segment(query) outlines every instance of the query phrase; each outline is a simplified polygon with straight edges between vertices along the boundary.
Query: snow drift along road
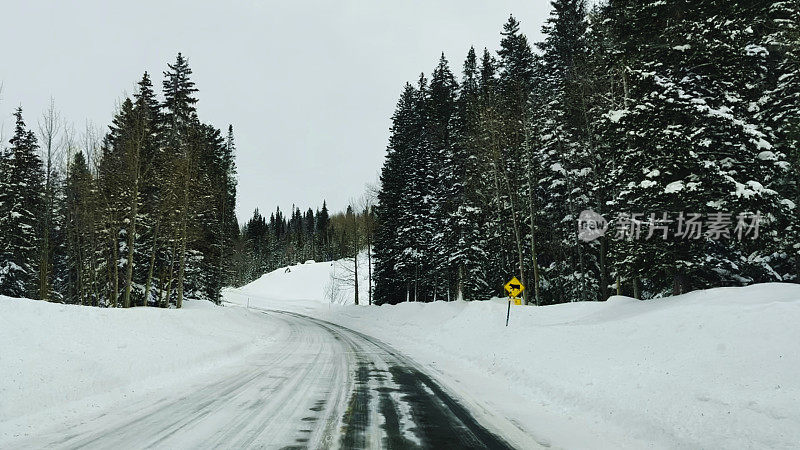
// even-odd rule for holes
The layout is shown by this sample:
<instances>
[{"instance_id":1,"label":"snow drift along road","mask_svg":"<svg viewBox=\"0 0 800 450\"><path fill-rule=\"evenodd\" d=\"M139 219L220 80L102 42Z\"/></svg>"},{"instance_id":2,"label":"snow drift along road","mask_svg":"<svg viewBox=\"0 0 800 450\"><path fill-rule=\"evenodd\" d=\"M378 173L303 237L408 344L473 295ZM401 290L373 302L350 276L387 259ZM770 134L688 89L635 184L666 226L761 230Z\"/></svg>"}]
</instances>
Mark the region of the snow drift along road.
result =
<instances>
[{"instance_id":1,"label":"snow drift along road","mask_svg":"<svg viewBox=\"0 0 800 450\"><path fill-rule=\"evenodd\" d=\"M185 384L189 380L234 364L257 351L273 339L272 331L263 326L263 319L234 308L219 308L207 302L186 301L182 310L149 308L107 309L56 304L0 296L0 448L10 448L10 443L26 435L35 435L56 422L83 417L101 410L112 408L131 399L170 391Z\"/></svg>"}]
</instances>

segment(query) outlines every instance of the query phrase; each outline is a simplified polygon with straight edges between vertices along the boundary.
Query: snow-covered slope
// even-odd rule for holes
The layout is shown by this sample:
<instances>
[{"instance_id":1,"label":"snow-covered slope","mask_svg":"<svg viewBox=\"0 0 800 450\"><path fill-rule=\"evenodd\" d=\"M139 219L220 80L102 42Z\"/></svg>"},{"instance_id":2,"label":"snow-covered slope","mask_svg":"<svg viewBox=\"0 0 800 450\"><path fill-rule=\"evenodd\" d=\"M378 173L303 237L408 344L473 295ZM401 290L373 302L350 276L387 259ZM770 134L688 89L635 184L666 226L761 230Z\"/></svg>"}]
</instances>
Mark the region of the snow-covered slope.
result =
<instances>
[{"instance_id":1,"label":"snow-covered slope","mask_svg":"<svg viewBox=\"0 0 800 450\"><path fill-rule=\"evenodd\" d=\"M255 314L243 314L242 308L216 307L208 302L186 301L182 310L149 308L107 309L56 304L0 296L0 448L4 448L3 442L13 441L15 435L34 432L53 421L81 417L152 390L167 389L192 377L215 370L246 357L269 337L269 330L264 330L262 319Z\"/></svg>"},{"instance_id":2,"label":"snow-covered slope","mask_svg":"<svg viewBox=\"0 0 800 450\"><path fill-rule=\"evenodd\" d=\"M324 287L328 282L329 275L335 267L333 262L310 262L303 264L299 264L275 270L266 274L239 290L241 292L257 294L267 292L276 299L292 301L305 300L323 301L325 297Z\"/></svg>"},{"instance_id":3,"label":"snow-covered slope","mask_svg":"<svg viewBox=\"0 0 800 450\"><path fill-rule=\"evenodd\" d=\"M250 300L262 305L267 304L274 308L285 308L295 311L314 310L321 304L334 304L345 305L354 303L353 272L353 260L342 260L333 262L308 262L277 269L262 276L258 279L239 289L226 289L224 295L228 301L245 305ZM359 303L368 304L369 293L368 288L369 274L367 270L367 255L363 251L359 256Z\"/></svg>"},{"instance_id":4,"label":"snow-covered slope","mask_svg":"<svg viewBox=\"0 0 800 450\"><path fill-rule=\"evenodd\" d=\"M577 303L545 307L512 307L510 325L505 327L506 302L500 299L482 302L442 302L378 307L325 305L317 300L295 296L293 301L285 301L287 277L276 271L239 291L229 291L229 300L239 303L243 291L249 294L250 305L303 312L376 336L427 366L466 401L499 415L509 417L543 444L571 448L793 448L800 440L800 285L767 284L741 288L721 288L643 302L619 296L602 303ZM309 268L302 277L305 286L322 286L327 280L323 269Z\"/></svg>"}]
</instances>

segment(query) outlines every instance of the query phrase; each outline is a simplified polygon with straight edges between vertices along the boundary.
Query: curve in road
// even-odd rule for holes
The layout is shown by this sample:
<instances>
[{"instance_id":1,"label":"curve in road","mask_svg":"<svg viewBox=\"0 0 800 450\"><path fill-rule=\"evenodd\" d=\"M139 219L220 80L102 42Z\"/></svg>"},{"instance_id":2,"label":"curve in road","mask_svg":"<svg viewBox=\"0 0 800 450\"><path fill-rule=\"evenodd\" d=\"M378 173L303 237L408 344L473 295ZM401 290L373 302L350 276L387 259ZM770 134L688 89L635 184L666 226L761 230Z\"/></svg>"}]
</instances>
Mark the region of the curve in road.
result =
<instances>
[{"instance_id":1,"label":"curve in road","mask_svg":"<svg viewBox=\"0 0 800 450\"><path fill-rule=\"evenodd\" d=\"M209 379L186 385L181 391L133 402L118 410L101 413L84 421L22 443L22 447L93 448L278 448L286 449L323 448L367 449L375 448L400 449L414 448L457 449L508 449L510 445L479 423L468 410L413 362L380 341L346 328L298 314L279 311L261 311L269 321L264 325L276 327L276 339L261 352Z\"/></svg>"}]
</instances>

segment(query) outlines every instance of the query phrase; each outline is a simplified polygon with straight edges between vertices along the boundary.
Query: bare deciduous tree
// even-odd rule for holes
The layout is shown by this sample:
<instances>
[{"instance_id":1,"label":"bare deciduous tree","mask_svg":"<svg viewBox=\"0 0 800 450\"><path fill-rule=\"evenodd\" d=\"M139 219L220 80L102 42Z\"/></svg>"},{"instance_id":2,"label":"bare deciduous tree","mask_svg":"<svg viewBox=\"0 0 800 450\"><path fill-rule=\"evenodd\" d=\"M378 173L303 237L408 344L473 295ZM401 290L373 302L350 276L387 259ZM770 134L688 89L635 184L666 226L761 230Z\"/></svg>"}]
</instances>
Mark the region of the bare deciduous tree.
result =
<instances>
[{"instance_id":1,"label":"bare deciduous tree","mask_svg":"<svg viewBox=\"0 0 800 450\"><path fill-rule=\"evenodd\" d=\"M51 264L53 250L50 236L55 204L54 172L62 157L64 145L62 134L64 127L60 114L56 109L54 100L51 96L48 108L44 111L38 123L40 140L42 144L43 159L45 163L45 183L43 220L39 270L39 297L43 300L49 300L51 291Z\"/></svg>"}]
</instances>

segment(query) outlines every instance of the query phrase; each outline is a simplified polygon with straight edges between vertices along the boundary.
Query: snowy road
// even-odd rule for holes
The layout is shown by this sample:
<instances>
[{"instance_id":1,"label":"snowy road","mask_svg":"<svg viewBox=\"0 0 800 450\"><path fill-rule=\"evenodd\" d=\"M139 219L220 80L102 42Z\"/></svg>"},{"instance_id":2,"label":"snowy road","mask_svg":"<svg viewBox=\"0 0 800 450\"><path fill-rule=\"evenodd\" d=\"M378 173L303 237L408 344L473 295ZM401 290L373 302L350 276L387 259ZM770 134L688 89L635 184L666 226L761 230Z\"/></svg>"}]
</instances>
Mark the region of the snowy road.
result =
<instances>
[{"instance_id":1,"label":"snowy road","mask_svg":"<svg viewBox=\"0 0 800 450\"><path fill-rule=\"evenodd\" d=\"M357 332L298 314L262 310L265 327L274 327L274 339L255 355L237 365L187 384L180 390L140 399L111 412L107 411L21 443L21 447L92 448L399 448L511 448L505 442L478 423L473 416L412 362L385 345Z\"/></svg>"}]
</instances>

